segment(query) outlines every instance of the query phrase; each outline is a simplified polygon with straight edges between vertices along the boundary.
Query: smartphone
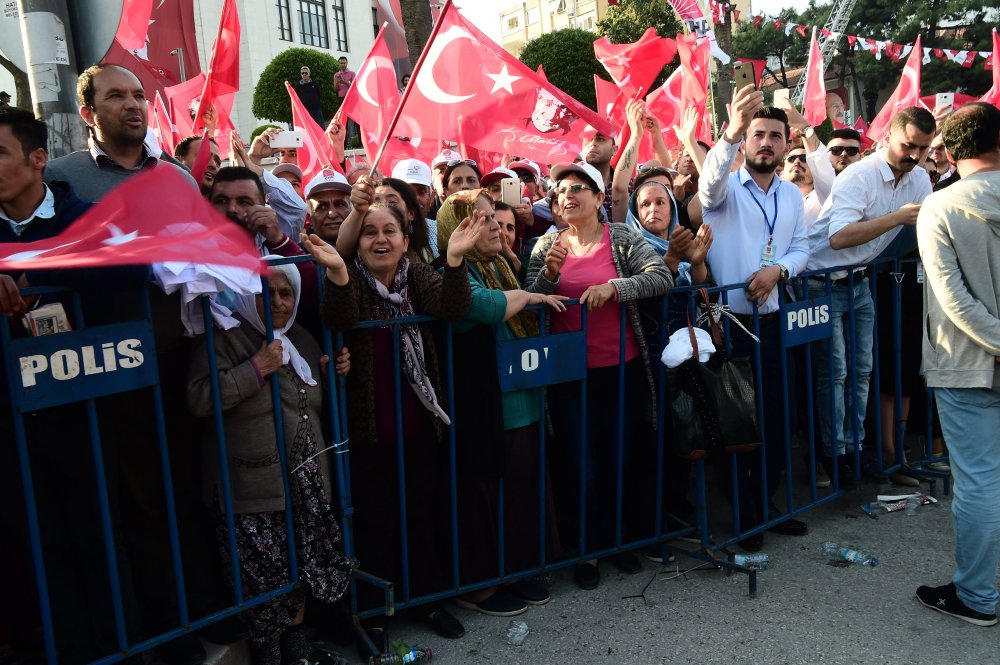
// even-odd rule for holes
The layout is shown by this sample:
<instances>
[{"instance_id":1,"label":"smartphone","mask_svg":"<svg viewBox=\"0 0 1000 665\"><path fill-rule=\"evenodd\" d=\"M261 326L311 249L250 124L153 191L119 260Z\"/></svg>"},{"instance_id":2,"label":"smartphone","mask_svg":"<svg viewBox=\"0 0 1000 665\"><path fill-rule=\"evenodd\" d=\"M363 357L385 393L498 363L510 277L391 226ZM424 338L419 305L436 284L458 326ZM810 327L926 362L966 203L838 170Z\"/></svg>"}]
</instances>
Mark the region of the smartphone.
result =
<instances>
[{"instance_id":1,"label":"smartphone","mask_svg":"<svg viewBox=\"0 0 1000 665\"><path fill-rule=\"evenodd\" d=\"M785 102L790 102L790 92L788 88L782 88L774 90L773 95L773 101L772 106L779 107L778 101L784 98Z\"/></svg>"},{"instance_id":2,"label":"smartphone","mask_svg":"<svg viewBox=\"0 0 1000 665\"><path fill-rule=\"evenodd\" d=\"M505 178L501 180L501 201L511 206L515 206L521 204L521 183L519 178Z\"/></svg>"},{"instance_id":3,"label":"smartphone","mask_svg":"<svg viewBox=\"0 0 1000 665\"><path fill-rule=\"evenodd\" d=\"M756 82L752 63L738 62L734 67L734 77L736 90L742 89L748 85L753 86L756 90Z\"/></svg>"},{"instance_id":4,"label":"smartphone","mask_svg":"<svg viewBox=\"0 0 1000 665\"><path fill-rule=\"evenodd\" d=\"M945 92L943 93L937 93L935 104L935 111L946 110L951 111L954 105L954 92Z\"/></svg>"},{"instance_id":5,"label":"smartphone","mask_svg":"<svg viewBox=\"0 0 1000 665\"><path fill-rule=\"evenodd\" d=\"M302 132L297 130L291 131L283 131L279 132L272 137L269 143L271 148L284 149L301 148L303 144Z\"/></svg>"}]
</instances>

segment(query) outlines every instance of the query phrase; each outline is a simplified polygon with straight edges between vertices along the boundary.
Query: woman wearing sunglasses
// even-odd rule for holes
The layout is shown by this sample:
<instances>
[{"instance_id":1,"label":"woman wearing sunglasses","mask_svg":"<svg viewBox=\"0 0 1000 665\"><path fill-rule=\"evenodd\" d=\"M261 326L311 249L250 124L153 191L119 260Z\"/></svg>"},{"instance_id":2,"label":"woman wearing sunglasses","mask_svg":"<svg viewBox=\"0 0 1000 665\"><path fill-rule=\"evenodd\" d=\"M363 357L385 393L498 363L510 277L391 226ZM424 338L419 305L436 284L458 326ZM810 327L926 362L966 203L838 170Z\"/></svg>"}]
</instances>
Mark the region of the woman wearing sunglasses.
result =
<instances>
[{"instance_id":1,"label":"woman wearing sunglasses","mask_svg":"<svg viewBox=\"0 0 1000 665\"><path fill-rule=\"evenodd\" d=\"M525 284L527 290L581 300L580 305L552 315L552 333L580 330L583 306L587 308L587 430L584 438L579 415L580 384L562 383L549 388L549 401L556 439L550 449L553 487L564 524L560 524L564 543L579 543L578 528L586 528L585 550L590 553L613 546L619 526L628 542L640 528L652 528L653 520L640 517L653 506L640 506L633 492L642 484L633 481L638 468L633 432L644 416L655 424L655 397L646 343L636 302L667 293L673 282L668 268L639 232L622 224L603 224L597 217L605 196L605 184L600 173L591 164L558 164L551 169L561 214L568 227L540 238L532 253ZM600 577L595 558L577 566L573 577L580 588L594 589ZM586 524L580 525L575 520L579 503L579 468L586 461ZM609 558L621 570L634 573L641 569L637 557L628 551ZM623 460L624 524L617 524L616 499L619 459ZM624 374L624 407L621 418L616 418L621 370ZM587 443L581 460L581 436ZM621 428L622 452L619 456L619 424ZM620 369L620 355L623 347L625 364Z\"/></svg>"},{"instance_id":2,"label":"woman wearing sunglasses","mask_svg":"<svg viewBox=\"0 0 1000 665\"><path fill-rule=\"evenodd\" d=\"M472 160L453 160L448 162L443 179L444 198L460 191L480 189L480 181L483 175L476 162Z\"/></svg>"}]
</instances>

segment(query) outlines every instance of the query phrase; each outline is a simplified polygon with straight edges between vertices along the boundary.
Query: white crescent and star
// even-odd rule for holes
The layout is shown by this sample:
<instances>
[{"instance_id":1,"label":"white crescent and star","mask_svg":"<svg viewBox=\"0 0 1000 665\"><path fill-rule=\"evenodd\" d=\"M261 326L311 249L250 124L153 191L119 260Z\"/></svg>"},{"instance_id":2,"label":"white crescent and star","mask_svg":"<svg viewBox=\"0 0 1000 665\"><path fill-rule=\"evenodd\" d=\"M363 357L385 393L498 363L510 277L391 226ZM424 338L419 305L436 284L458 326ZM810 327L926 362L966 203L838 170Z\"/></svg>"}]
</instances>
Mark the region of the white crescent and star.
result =
<instances>
[{"instance_id":1,"label":"white crescent and star","mask_svg":"<svg viewBox=\"0 0 1000 665\"><path fill-rule=\"evenodd\" d=\"M365 101L375 107L379 107L379 103L372 97L368 88L368 79L372 73L383 67L392 69L392 63L385 58L380 56L372 56L359 77L358 84L359 93Z\"/></svg>"},{"instance_id":2,"label":"white crescent and star","mask_svg":"<svg viewBox=\"0 0 1000 665\"><path fill-rule=\"evenodd\" d=\"M489 77L495 82L491 91L491 95L501 89L506 90L509 94L513 94L512 84L523 77L518 76L514 76L509 73L507 65L505 63L497 74L485 73Z\"/></svg>"},{"instance_id":3,"label":"white crescent and star","mask_svg":"<svg viewBox=\"0 0 1000 665\"><path fill-rule=\"evenodd\" d=\"M456 104L472 98L476 94L466 95L453 95L441 89L434 77L434 70L437 63L447 45L454 41L465 39L475 43L471 35L466 31L457 26L452 26L446 31L439 34L429 47L426 59L421 68L415 82L418 89L428 100L441 104Z\"/></svg>"}]
</instances>

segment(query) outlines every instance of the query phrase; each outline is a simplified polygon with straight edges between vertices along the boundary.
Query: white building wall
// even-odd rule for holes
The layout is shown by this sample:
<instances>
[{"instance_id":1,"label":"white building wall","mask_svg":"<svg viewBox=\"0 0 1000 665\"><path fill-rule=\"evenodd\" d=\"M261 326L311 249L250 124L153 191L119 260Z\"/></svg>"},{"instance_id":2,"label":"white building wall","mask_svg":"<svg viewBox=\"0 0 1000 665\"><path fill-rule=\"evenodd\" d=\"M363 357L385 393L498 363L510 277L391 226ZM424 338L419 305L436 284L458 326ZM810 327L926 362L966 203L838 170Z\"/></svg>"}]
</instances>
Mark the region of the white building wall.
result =
<instances>
[{"instance_id":1,"label":"white building wall","mask_svg":"<svg viewBox=\"0 0 1000 665\"><path fill-rule=\"evenodd\" d=\"M344 0L347 32L348 51L343 52L336 49L335 31L333 27L333 7L331 2L325 1L330 49L316 48L302 44L298 28L297 11L298 0L289 0L292 23L292 42L280 40L278 12L275 0L237 0L241 26L240 57L240 76L241 90L237 93L232 113L232 122L244 138L248 138L253 129L266 121L254 117L251 109L254 88L261 73L277 54L290 48L309 48L335 57L347 56L351 70L357 70L374 42L372 4L370 0ZM199 57L203 69L207 69L224 0L195 0L194 12L199 48ZM331 81L319 81L325 87L333 87Z\"/></svg>"}]
</instances>

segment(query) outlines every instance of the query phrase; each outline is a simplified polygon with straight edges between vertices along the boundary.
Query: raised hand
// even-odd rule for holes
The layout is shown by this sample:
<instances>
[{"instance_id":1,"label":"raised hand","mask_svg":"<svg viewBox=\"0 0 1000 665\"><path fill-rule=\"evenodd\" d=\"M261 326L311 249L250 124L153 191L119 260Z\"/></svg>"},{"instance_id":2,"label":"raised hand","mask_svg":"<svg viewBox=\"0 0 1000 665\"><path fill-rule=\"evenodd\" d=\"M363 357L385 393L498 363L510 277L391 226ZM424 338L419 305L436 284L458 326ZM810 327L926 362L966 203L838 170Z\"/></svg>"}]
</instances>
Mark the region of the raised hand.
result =
<instances>
[{"instance_id":1,"label":"raised hand","mask_svg":"<svg viewBox=\"0 0 1000 665\"><path fill-rule=\"evenodd\" d=\"M550 281L555 281L568 255L568 250L562 246L560 238L550 247L545 256L545 277Z\"/></svg>"},{"instance_id":2,"label":"raised hand","mask_svg":"<svg viewBox=\"0 0 1000 665\"><path fill-rule=\"evenodd\" d=\"M764 106L764 99L763 92L757 91L752 84L739 89L736 93L731 104L730 123L724 135L725 140L732 144L739 143L748 128L754 114Z\"/></svg>"},{"instance_id":3,"label":"raised hand","mask_svg":"<svg viewBox=\"0 0 1000 665\"><path fill-rule=\"evenodd\" d=\"M252 234L259 234L266 239L266 241L272 245L280 243L285 236L279 225L276 212L267 205L254 205L248 211L246 221L247 227Z\"/></svg>"},{"instance_id":4,"label":"raised hand","mask_svg":"<svg viewBox=\"0 0 1000 665\"><path fill-rule=\"evenodd\" d=\"M483 228L487 212L480 210L474 210L471 216L464 219L456 228L450 236L447 248L447 261L449 266L456 267L460 265L466 253L473 249Z\"/></svg>"},{"instance_id":5,"label":"raised hand","mask_svg":"<svg viewBox=\"0 0 1000 665\"><path fill-rule=\"evenodd\" d=\"M711 247L714 238L711 224L702 224L694 236L689 245L686 255L687 260L694 266L705 262L708 252Z\"/></svg>"},{"instance_id":6,"label":"raised hand","mask_svg":"<svg viewBox=\"0 0 1000 665\"><path fill-rule=\"evenodd\" d=\"M324 266L327 278L336 285L343 286L347 284L349 280L346 264L342 256L337 251L335 246L331 245L315 234L302 233L300 238L303 248L311 254L320 265Z\"/></svg>"},{"instance_id":7,"label":"raised hand","mask_svg":"<svg viewBox=\"0 0 1000 665\"><path fill-rule=\"evenodd\" d=\"M680 124L672 126L678 139L685 146L695 143L697 139L699 112L694 106L690 106L683 111Z\"/></svg>"},{"instance_id":8,"label":"raised hand","mask_svg":"<svg viewBox=\"0 0 1000 665\"><path fill-rule=\"evenodd\" d=\"M632 100L626 103L626 115L627 121L632 133L632 136L638 138L642 136L646 123L646 118L645 103L641 100Z\"/></svg>"},{"instance_id":9,"label":"raised hand","mask_svg":"<svg viewBox=\"0 0 1000 665\"><path fill-rule=\"evenodd\" d=\"M353 207L360 215L364 216L374 201L375 190L375 182L368 176L363 174L354 185L351 192L351 202Z\"/></svg>"},{"instance_id":10,"label":"raised hand","mask_svg":"<svg viewBox=\"0 0 1000 665\"><path fill-rule=\"evenodd\" d=\"M689 230L679 225L674 228L670 235L668 250L664 256L664 262L673 272L677 272L679 263L685 260L690 250L691 245L693 241L693 233Z\"/></svg>"}]
</instances>

